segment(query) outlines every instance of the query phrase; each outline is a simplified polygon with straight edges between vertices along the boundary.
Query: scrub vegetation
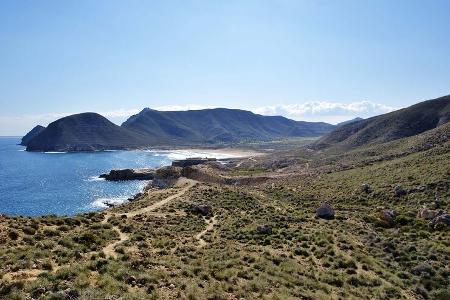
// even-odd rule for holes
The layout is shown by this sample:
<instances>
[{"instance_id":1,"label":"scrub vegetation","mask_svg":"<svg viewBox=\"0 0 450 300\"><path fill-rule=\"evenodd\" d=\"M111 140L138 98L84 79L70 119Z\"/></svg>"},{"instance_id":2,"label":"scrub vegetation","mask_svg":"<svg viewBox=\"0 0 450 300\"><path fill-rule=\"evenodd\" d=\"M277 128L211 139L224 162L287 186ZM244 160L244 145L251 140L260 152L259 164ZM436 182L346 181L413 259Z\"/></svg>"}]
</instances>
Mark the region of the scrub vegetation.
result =
<instances>
[{"instance_id":1,"label":"scrub vegetation","mask_svg":"<svg viewBox=\"0 0 450 300\"><path fill-rule=\"evenodd\" d=\"M266 178L255 183L229 185L181 178L174 187L160 190L151 189L135 201L103 211L70 217L47 216L35 218L0 216L0 298L5 299L399 299L450 299L450 236L449 225L434 222L422 213L424 209L434 212L450 212L450 141L437 139L443 133L420 136L345 152L297 150L283 155L286 166L276 166L270 156L254 158L250 164L239 162L239 167L216 170L221 176ZM315 209L326 201L336 211L333 219L316 218ZM191 208L198 203L212 209L203 214ZM432 138L436 138L431 146L417 147ZM392 211L388 218L385 211Z\"/></svg>"}]
</instances>

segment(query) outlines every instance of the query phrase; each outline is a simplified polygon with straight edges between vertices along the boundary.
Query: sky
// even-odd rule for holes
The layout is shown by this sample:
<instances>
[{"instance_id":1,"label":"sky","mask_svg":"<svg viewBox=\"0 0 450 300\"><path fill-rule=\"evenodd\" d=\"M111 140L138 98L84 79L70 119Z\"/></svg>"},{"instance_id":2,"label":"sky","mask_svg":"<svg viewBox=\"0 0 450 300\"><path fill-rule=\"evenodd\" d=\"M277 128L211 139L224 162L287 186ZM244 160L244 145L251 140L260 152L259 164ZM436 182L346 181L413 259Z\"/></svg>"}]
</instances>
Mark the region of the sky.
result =
<instances>
[{"instance_id":1,"label":"sky","mask_svg":"<svg viewBox=\"0 0 450 300\"><path fill-rule=\"evenodd\" d=\"M294 0L254 0L151 1L123 0L11 1L0 0L0 135L22 135L38 123L43 125L69 114L90 111L99 112L118 124L129 116L147 107L165 110L195 109L217 107L240 108L268 115L282 115L296 120L338 122L358 116L367 117L384 113L428 99L450 94L450 1L384 0Z\"/></svg>"}]
</instances>

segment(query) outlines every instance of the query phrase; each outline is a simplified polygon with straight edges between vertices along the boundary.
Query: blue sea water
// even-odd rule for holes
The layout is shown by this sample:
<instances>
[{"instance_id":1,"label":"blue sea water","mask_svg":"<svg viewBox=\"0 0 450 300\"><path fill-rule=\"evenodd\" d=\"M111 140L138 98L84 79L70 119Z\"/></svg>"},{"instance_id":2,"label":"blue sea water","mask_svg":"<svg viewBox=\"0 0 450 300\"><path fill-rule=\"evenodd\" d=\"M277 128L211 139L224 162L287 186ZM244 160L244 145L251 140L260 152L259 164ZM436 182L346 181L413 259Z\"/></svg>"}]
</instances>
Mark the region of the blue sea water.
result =
<instances>
[{"instance_id":1,"label":"blue sea water","mask_svg":"<svg viewBox=\"0 0 450 300\"><path fill-rule=\"evenodd\" d=\"M28 152L24 151L24 147L17 145L21 138L9 137L0 137L0 214L34 216L51 214L62 215L72 215L106 208L104 202L121 203L131 196L142 190L147 183L146 181L110 182L98 179L98 175L107 172L112 169L126 168L158 167L171 164L172 160L195 156L212 156L210 152L194 152L185 150L165 151L150 150L130 151L114 151L71 153L50 153Z\"/></svg>"}]
</instances>

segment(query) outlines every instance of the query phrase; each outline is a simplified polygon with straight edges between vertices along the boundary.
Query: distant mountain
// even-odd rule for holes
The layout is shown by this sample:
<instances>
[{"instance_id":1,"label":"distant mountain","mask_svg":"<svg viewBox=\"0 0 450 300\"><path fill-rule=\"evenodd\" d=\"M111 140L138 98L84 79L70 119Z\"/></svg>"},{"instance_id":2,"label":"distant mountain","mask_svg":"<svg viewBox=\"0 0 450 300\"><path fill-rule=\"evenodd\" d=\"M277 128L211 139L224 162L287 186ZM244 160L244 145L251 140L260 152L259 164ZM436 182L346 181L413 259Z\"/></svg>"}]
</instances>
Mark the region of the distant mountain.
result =
<instances>
[{"instance_id":1,"label":"distant mountain","mask_svg":"<svg viewBox=\"0 0 450 300\"><path fill-rule=\"evenodd\" d=\"M332 146L352 147L370 144L381 143L415 135L437 127L450 121L450 95L439 98L422 102L412 106L389 113L345 125L339 126L334 130L317 141L315 145L319 148L324 148Z\"/></svg>"},{"instance_id":2,"label":"distant mountain","mask_svg":"<svg viewBox=\"0 0 450 300\"><path fill-rule=\"evenodd\" d=\"M99 114L93 113L83 113L62 118L52 123L36 137L27 143L27 151L87 151L113 149L118 149L135 148L143 146L146 144L145 138L136 133L114 124Z\"/></svg>"},{"instance_id":3,"label":"distant mountain","mask_svg":"<svg viewBox=\"0 0 450 300\"><path fill-rule=\"evenodd\" d=\"M330 131L334 128L332 124L295 121L279 116L266 116L258 115L248 111L232 109L216 109L181 111L158 111L147 108L130 118L119 127L100 115L93 113L86 113L69 116L55 121L28 143L27 151L86 151L112 149L127 149L157 146L190 146L208 144L223 144L247 141L264 141L282 138L320 136Z\"/></svg>"},{"instance_id":4,"label":"distant mountain","mask_svg":"<svg viewBox=\"0 0 450 300\"><path fill-rule=\"evenodd\" d=\"M356 122L363 120L363 118L358 117L345 121L339 123L335 126L340 126Z\"/></svg>"},{"instance_id":5,"label":"distant mountain","mask_svg":"<svg viewBox=\"0 0 450 300\"><path fill-rule=\"evenodd\" d=\"M123 127L145 135L154 143L161 144L184 143L232 143L244 141L262 141L280 138L306 136L320 136L332 130L335 126L325 123L319 123L295 121L279 116L263 116L247 111L235 109L227 109L221 108L213 109L182 111L158 111L147 108L130 118L121 125Z\"/></svg>"},{"instance_id":6,"label":"distant mountain","mask_svg":"<svg viewBox=\"0 0 450 300\"><path fill-rule=\"evenodd\" d=\"M40 125L37 125L22 138L20 145L25 146L27 146L30 141L38 135L46 128Z\"/></svg>"}]
</instances>

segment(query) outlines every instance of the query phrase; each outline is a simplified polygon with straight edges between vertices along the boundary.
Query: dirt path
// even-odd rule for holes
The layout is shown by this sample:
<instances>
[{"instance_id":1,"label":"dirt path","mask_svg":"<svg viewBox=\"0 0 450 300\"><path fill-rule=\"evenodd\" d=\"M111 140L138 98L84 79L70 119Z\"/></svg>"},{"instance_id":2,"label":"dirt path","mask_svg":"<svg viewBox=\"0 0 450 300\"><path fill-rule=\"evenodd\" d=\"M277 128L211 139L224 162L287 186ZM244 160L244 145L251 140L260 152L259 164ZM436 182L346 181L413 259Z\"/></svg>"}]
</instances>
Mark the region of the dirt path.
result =
<instances>
[{"instance_id":1,"label":"dirt path","mask_svg":"<svg viewBox=\"0 0 450 300\"><path fill-rule=\"evenodd\" d=\"M186 192L196 184L196 181L188 179L181 179L179 183L176 185L187 183L187 185L177 193L151 205L138 210L125 213L128 217L132 217L141 214L148 212L153 211L173 200L184 195Z\"/></svg>"},{"instance_id":2,"label":"dirt path","mask_svg":"<svg viewBox=\"0 0 450 300\"><path fill-rule=\"evenodd\" d=\"M182 196L191 188L198 182L188 179L180 179L176 186L185 185L179 192L149 206L133 211L126 213L121 213L117 215L124 215L128 217L132 217L141 214L147 213L155 210L166 204L171 201ZM106 245L102 250L107 257L117 258L117 254L114 249L118 245L130 239L128 235L122 232L118 226L114 226L113 228L119 235L119 240ZM107 212L102 222L103 223L107 223L109 217L116 215L115 213Z\"/></svg>"},{"instance_id":3,"label":"dirt path","mask_svg":"<svg viewBox=\"0 0 450 300\"><path fill-rule=\"evenodd\" d=\"M109 244L108 245L104 247L102 251L105 253L106 257L111 257L115 259L117 258L117 255L114 249L115 249L116 246L128 240L129 240L129 236L124 233L116 226L113 227L113 228L119 235L119 240Z\"/></svg>"},{"instance_id":4,"label":"dirt path","mask_svg":"<svg viewBox=\"0 0 450 300\"><path fill-rule=\"evenodd\" d=\"M45 272L44 270L34 269L31 269L27 270L22 270L14 272L10 272L4 275L2 279L8 282L16 281L21 280L35 280L41 273Z\"/></svg>"},{"instance_id":5,"label":"dirt path","mask_svg":"<svg viewBox=\"0 0 450 300\"><path fill-rule=\"evenodd\" d=\"M184 186L179 192L149 206L138 210L125 213L115 213L108 211L105 212L104 218L101 223L105 225L110 217L120 215L127 215L127 217L132 217L136 215L153 211L173 200L184 195L188 190L194 186L197 182L193 180L183 178L177 183L177 187ZM3 275L2 279L10 282L20 280L34 280L42 273L46 271L38 269L28 269L14 272L10 272ZM128 235L122 232L118 226L114 226L111 228L119 234L119 240L113 242L106 245L102 250L107 257L117 258L117 254L115 251L116 246L130 239ZM208 231L213 229L212 228L215 223L215 216L208 224L207 229L196 237L205 244L207 243L200 238ZM61 266L53 266L52 272L56 272Z\"/></svg>"},{"instance_id":6,"label":"dirt path","mask_svg":"<svg viewBox=\"0 0 450 300\"><path fill-rule=\"evenodd\" d=\"M248 160L250 161L257 162L257 160L253 157L249 157L245 160L243 160L239 162L236 166L236 168L239 168L242 164Z\"/></svg>"},{"instance_id":7,"label":"dirt path","mask_svg":"<svg viewBox=\"0 0 450 300\"><path fill-rule=\"evenodd\" d=\"M203 247L208 244L206 242L202 237L207 233L207 232L213 230L214 225L218 224L217 223L217 221L216 216L214 216L208 220L206 218L205 221L207 224L207 228L195 236L199 243L199 247Z\"/></svg>"},{"instance_id":8,"label":"dirt path","mask_svg":"<svg viewBox=\"0 0 450 300\"><path fill-rule=\"evenodd\" d=\"M26 269L18 271L13 272L5 273L2 278L0 275L0 279L10 282L23 280L30 281L36 280L39 275L45 272L49 272L53 273L57 272L60 268L60 266L59 266L53 262L52 263L52 269L50 270L36 269Z\"/></svg>"}]
</instances>

